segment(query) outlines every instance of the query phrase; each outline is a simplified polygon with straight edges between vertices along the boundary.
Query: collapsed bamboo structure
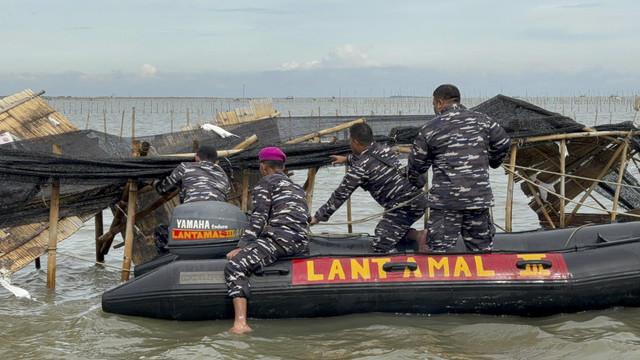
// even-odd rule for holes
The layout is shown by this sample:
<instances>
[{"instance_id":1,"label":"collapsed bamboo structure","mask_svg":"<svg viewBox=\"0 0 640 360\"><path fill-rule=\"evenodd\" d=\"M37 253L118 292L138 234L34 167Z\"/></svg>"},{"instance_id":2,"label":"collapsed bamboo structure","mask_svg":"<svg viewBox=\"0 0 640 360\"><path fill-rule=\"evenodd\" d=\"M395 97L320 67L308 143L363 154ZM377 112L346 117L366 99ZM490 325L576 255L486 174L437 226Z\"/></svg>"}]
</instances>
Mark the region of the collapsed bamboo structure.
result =
<instances>
[{"instance_id":1,"label":"collapsed bamboo structure","mask_svg":"<svg viewBox=\"0 0 640 360\"><path fill-rule=\"evenodd\" d=\"M640 215L640 185L629 172L629 164L635 165L637 174L637 154L640 149L637 128L628 126L617 129L603 129L572 125L571 129L560 133L522 135L523 128L520 123L508 121L505 125L513 136L513 146L503 167L508 177L505 210L505 231L512 231L514 193L515 185L519 184L523 194L530 199L529 206L538 216L541 226L550 228L574 226L611 221L635 221ZM97 263L103 263L109 249L125 246L121 280L128 279L130 266L149 260L156 255L152 232L156 225L169 219L174 207L179 204L176 190L164 196L158 196L152 188L134 181L129 181L114 190L118 192L118 199L109 206L113 214L113 220L106 232L102 227L102 209L76 217L59 218L55 243L48 231L54 220L0 230L0 272L13 273L47 252L54 254L57 243L71 234L95 215L96 228L95 245ZM75 130L62 116L52 109L39 99L38 94L27 91L21 95L3 99L0 103L0 132L9 131L23 139L40 136L41 132L30 134L21 128L15 119L19 114L30 113L23 108L35 101L37 105L27 121L39 121L55 130L68 129ZM202 123L162 139L140 139L133 139L129 154L144 156L153 151L162 156L178 156L182 159L195 156L193 152L171 150L188 148L195 152L203 140L198 136ZM280 136L282 144L312 143L322 147L322 139L334 134L330 142L335 142L339 138L335 134L345 130L355 123L379 119L375 117L338 117L331 120L338 124L317 130L307 127L308 133ZM251 190L261 176L256 168L247 167L231 175L232 191L229 202L249 211ZM236 117L224 114L211 123L233 131L242 129L241 124L251 128L251 121L272 121L279 114L272 108L239 111ZM249 150L273 144L273 135L251 132L240 137L224 139L227 148L219 148L220 157L237 155ZM307 177L304 187L311 207L319 164L315 163L307 168ZM394 135L388 138L398 153L409 153L413 138L402 139ZM352 231L351 224L362 220L353 218L348 204L347 216L348 232ZM425 122L425 117L412 118L403 114L402 121ZM283 129L290 130L287 124L305 119L286 118ZM54 191L52 187L46 194L53 208ZM90 138L108 138L106 131L102 134L90 134ZM598 214L579 212L582 208L599 210ZM114 245L114 239L120 233L124 241ZM557 115L534 109L543 115L553 117ZM58 128L50 117L66 126ZM271 129L278 126L270 123L263 127ZM323 118L313 117L314 124ZM587 200L597 205L586 205Z\"/></svg>"}]
</instances>

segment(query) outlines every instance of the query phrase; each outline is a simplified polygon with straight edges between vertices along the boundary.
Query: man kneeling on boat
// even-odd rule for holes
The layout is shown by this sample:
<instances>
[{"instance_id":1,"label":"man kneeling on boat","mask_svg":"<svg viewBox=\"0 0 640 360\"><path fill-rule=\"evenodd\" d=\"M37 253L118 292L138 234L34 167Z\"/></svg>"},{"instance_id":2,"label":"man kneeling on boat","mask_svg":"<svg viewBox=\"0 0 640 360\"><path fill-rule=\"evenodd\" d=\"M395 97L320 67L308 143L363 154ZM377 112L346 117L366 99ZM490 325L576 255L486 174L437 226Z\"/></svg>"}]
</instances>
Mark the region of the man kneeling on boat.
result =
<instances>
[{"instance_id":1,"label":"man kneeling on boat","mask_svg":"<svg viewBox=\"0 0 640 360\"><path fill-rule=\"evenodd\" d=\"M420 251L428 251L425 246L427 230L417 231L409 227L424 215L427 206L426 199L421 189L410 184L402 174L400 170L402 166L397 156L390 147L384 144L374 142L372 129L366 124L358 123L350 127L350 144L353 154L347 157L335 155L331 155L334 164L343 164L347 163L350 167L342 182L323 206L318 209L311 221L311 225L315 225L320 221L327 221L330 217L350 196L359 186L369 192L376 201L386 210L382 218L376 227L373 248L373 252L384 253L394 252L396 243L403 238L418 242Z\"/></svg>"},{"instance_id":2,"label":"man kneeling on boat","mask_svg":"<svg viewBox=\"0 0 640 360\"><path fill-rule=\"evenodd\" d=\"M249 276L257 270L273 263L280 257L293 256L308 252L307 234L309 223L309 212L305 191L283 172L286 155L277 147L266 147L259 152L260 170L263 177L254 188L252 199L253 211L250 217L248 226L238 244L238 248L231 251L225 256L230 260L225 268L225 276L228 288L228 294L233 300L235 316L233 326L228 332L241 334L252 330L246 322L248 299L250 295Z\"/></svg>"}]
</instances>

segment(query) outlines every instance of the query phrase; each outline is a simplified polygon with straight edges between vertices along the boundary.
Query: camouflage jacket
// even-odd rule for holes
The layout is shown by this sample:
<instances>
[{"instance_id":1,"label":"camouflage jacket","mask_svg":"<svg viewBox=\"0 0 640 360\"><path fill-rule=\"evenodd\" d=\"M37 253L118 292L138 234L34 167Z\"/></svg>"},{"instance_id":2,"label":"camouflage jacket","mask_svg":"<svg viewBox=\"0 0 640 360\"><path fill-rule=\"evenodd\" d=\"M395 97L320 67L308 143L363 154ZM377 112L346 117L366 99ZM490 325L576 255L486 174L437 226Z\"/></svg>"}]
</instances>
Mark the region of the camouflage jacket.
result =
<instances>
[{"instance_id":1,"label":"camouflage jacket","mask_svg":"<svg viewBox=\"0 0 640 360\"><path fill-rule=\"evenodd\" d=\"M262 177L254 188L252 197L253 211L249 220L249 225L239 242L238 247L243 248L248 244L258 238L267 237L275 241L284 248L291 247L297 248L301 244L306 246L307 233L309 225L309 212L306 195L303 189L282 172L279 171L273 174Z\"/></svg>"},{"instance_id":2,"label":"camouflage jacket","mask_svg":"<svg viewBox=\"0 0 640 360\"><path fill-rule=\"evenodd\" d=\"M333 192L329 200L317 210L315 217L320 221L327 221L331 216L350 196L359 186L367 192L385 209L389 209L420 194L421 190L411 184L400 174L399 170L402 166L396 154L387 145L374 142L358 156L352 155L348 156L349 169L338 188Z\"/></svg>"},{"instance_id":3,"label":"camouflage jacket","mask_svg":"<svg viewBox=\"0 0 640 360\"><path fill-rule=\"evenodd\" d=\"M487 208L493 206L493 197L489 180L489 167L498 167L510 149L511 142L506 132L501 126L486 115L466 109L463 105L453 104L442 109L441 114L434 118L421 128L415 140L408 162L408 178L414 184L419 175L426 172L431 166L433 174L432 186L429 192L428 205L433 208L458 210Z\"/></svg>"},{"instance_id":4,"label":"camouflage jacket","mask_svg":"<svg viewBox=\"0 0 640 360\"><path fill-rule=\"evenodd\" d=\"M186 203L194 201L213 200L226 202L230 189L230 184L227 175L221 167L208 161L202 161L200 162L194 162L182 163L166 178L162 181L156 184L156 191L161 194L165 194L180 186L180 203Z\"/></svg>"}]
</instances>

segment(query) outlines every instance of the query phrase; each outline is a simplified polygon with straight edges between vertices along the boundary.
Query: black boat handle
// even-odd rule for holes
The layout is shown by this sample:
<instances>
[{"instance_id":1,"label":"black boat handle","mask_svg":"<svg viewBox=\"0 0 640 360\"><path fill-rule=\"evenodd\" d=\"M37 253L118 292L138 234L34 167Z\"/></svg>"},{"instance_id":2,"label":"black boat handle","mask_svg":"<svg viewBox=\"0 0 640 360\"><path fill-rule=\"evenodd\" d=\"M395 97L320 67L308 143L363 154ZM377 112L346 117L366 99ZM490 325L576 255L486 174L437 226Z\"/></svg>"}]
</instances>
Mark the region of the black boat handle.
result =
<instances>
[{"instance_id":1,"label":"black boat handle","mask_svg":"<svg viewBox=\"0 0 640 360\"><path fill-rule=\"evenodd\" d=\"M261 269L255 272L254 274L258 276L281 275L287 275L290 271L286 269L271 269L267 268L265 269Z\"/></svg>"},{"instance_id":2,"label":"black boat handle","mask_svg":"<svg viewBox=\"0 0 640 360\"><path fill-rule=\"evenodd\" d=\"M516 267L521 269L525 269L528 265L541 265L543 269L547 269L552 267L552 261L548 260L521 260L516 263Z\"/></svg>"},{"instance_id":3,"label":"black boat handle","mask_svg":"<svg viewBox=\"0 0 640 360\"><path fill-rule=\"evenodd\" d=\"M408 268L410 271L414 271L418 269L417 263L413 262L388 262L382 265L384 266L382 267L385 272L404 271Z\"/></svg>"}]
</instances>

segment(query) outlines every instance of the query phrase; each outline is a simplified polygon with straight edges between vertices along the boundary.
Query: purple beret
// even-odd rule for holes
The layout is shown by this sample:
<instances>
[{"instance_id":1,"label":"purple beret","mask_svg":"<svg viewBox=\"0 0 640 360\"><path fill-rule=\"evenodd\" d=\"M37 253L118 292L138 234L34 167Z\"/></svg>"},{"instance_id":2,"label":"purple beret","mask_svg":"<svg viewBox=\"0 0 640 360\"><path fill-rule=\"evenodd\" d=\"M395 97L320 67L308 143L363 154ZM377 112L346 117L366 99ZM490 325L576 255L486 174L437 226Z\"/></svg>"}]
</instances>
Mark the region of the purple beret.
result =
<instances>
[{"instance_id":1,"label":"purple beret","mask_svg":"<svg viewBox=\"0 0 640 360\"><path fill-rule=\"evenodd\" d=\"M279 160L283 162L286 162L286 156L282 150L276 147L267 147L262 149L259 153L259 159L260 161L267 160Z\"/></svg>"}]
</instances>

